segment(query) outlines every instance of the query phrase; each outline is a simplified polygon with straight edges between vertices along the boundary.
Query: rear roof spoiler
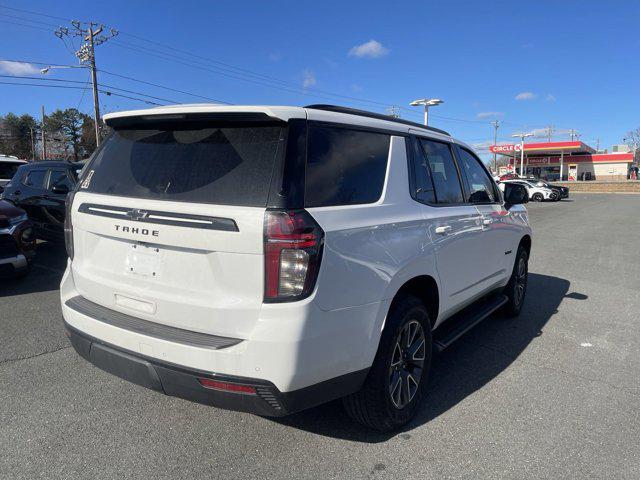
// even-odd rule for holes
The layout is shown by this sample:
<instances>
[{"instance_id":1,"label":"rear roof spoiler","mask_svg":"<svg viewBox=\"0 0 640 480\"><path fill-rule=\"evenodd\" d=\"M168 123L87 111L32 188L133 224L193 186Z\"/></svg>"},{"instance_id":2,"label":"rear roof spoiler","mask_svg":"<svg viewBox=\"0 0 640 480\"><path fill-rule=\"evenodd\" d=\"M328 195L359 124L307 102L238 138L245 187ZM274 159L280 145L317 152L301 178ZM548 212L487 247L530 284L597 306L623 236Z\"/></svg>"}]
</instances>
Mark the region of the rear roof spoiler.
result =
<instances>
[{"instance_id":1,"label":"rear roof spoiler","mask_svg":"<svg viewBox=\"0 0 640 480\"><path fill-rule=\"evenodd\" d=\"M204 122L209 123L251 123L255 124L266 123L277 123L282 124L286 123L282 119L271 116L263 112L202 112L180 113L169 113L153 114L152 109L141 115L122 116L105 118L105 123L111 127L117 129L141 127L150 128L159 128L170 125L175 126L176 123L185 124L185 126Z\"/></svg>"}]
</instances>

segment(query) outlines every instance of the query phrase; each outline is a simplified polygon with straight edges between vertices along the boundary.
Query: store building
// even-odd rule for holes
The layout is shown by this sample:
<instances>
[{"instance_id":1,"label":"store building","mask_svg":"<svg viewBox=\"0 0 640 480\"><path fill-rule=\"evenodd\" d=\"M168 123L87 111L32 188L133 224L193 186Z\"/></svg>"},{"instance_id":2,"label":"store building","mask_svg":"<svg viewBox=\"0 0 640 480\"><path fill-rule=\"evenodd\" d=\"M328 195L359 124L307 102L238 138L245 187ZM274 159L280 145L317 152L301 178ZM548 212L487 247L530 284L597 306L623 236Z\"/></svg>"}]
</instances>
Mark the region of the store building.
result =
<instances>
[{"instance_id":1,"label":"store building","mask_svg":"<svg viewBox=\"0 0 640 480\"><path fill-rule=\"evenodd\" d=\"M579 141L564 142L525 143L522 169L525 175L531 175L550 181L560 180L567 181L594 180L623 180L627 178L633 163L633 152L598 153L591 147ZM492 145L489 151L509 157L509 162L507 170L521 173L521 153L520 145Z\"/></svg>"}]
</instances>

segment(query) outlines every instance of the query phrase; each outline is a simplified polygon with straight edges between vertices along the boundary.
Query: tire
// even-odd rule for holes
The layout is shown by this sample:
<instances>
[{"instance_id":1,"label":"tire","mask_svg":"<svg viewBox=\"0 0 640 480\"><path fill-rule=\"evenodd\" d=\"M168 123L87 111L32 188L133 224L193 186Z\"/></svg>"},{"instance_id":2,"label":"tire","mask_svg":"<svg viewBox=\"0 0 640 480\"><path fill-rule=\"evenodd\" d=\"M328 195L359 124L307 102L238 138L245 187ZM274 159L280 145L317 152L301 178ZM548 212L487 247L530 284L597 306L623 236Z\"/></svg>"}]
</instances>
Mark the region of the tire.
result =
<instances>
[{"instance_id":1,"label":"tire","mask_svg":"<svg viewBox=\"0 0 640 480\"><path fill-rule=\"evenodd\" d=\"M432 344L431 325L425 305L417 298L411 295L404 295L394 301L387 318L374 361L361 390L344 398L343 403L347 413L355 421L367 427L380 431L390 431L401 427L412 419L421 401L428 377L432 355Z\"/></svg>"},{"instance_id":2,"label":"tire","mask_svg":"<svg viewBox=\"0 0 640 480\"><path fill-rule=\"evenodd\" d=\"M534 193L532 196L532 200L535 202L540 202L544 200L544 196L540 193Z\"/></svg>"},{"instance_id":3,"label":"tire","mask_svg":"<svg viewBox=\"0 0 640 480\"><path fill-rule=\"evenodd\" d=\"M525 248L521 245L518 249L512 274L508 283L505 287L503 293L508 297L508 301L502 308L502 313L507 317L515 317L519 315L525 300L528 278L528 254Z\"/></svg>"}]
</instances>

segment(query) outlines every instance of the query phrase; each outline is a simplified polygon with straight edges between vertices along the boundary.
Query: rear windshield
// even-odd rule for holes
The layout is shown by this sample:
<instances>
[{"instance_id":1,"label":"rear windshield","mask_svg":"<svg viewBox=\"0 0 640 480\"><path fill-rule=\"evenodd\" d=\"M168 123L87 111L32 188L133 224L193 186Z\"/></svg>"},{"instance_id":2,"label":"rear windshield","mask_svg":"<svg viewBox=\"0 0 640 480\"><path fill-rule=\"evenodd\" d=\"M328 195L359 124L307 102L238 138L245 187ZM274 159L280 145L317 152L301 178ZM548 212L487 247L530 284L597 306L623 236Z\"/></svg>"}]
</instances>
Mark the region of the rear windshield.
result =
<instances>
[{"instance_id":1,"label":"rear windshield","mask_svg":"<svg viewBox=\"0 0 640 480\"><path fill-rule=\"evenodd\" d=\"M10 162L4 162L0 161L0 179L10 179L13 177L17 170L22 164L18 163Z\"/></svg>"},{"instance_id":2,"label":"rear windshield","mask_svg":"<svg viewBox=\"0 0 640 480\"><path fill-rule=\"evenodd\" d=\"M131 197L241 206L266 206L278 143L283 127L270 125L266 126L238 126L184 129L130 129L116 130L97 154L81 184L81 189L85 188L91 192Z\"/></svg>"}]
</instances>

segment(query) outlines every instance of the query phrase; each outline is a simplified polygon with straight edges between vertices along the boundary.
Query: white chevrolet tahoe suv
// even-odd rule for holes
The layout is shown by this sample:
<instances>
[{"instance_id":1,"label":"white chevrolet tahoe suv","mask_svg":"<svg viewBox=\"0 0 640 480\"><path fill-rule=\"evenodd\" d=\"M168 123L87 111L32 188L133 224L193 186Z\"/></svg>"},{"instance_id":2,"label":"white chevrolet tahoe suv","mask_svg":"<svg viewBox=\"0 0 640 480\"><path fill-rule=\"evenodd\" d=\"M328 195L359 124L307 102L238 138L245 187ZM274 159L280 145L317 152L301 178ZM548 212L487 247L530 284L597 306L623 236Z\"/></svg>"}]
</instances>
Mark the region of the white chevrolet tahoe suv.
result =
<instances>
[{"instance_id":1,"label":"white chevrolet tahoe suv","mask_svg":"<svg viewBox=\"0 0 640 480\"><path fill-rule=\"evenodd\" d=\"M374 429L390 430L410 421L423 396L432 357L498 308L512 317L519 313L525 296L531 235L526 208L527 192L522 186L506 184L502 193L472 150L443 131L373 113L325 105L288 107L185 105L109 114L103 118L114 133L99 147L68 199L65 232L69 261L60 287L65 329L77 353L101 369L159 392L223 408L279 417L341 397L352 418Z\"/></svg>"}]
</instances>

